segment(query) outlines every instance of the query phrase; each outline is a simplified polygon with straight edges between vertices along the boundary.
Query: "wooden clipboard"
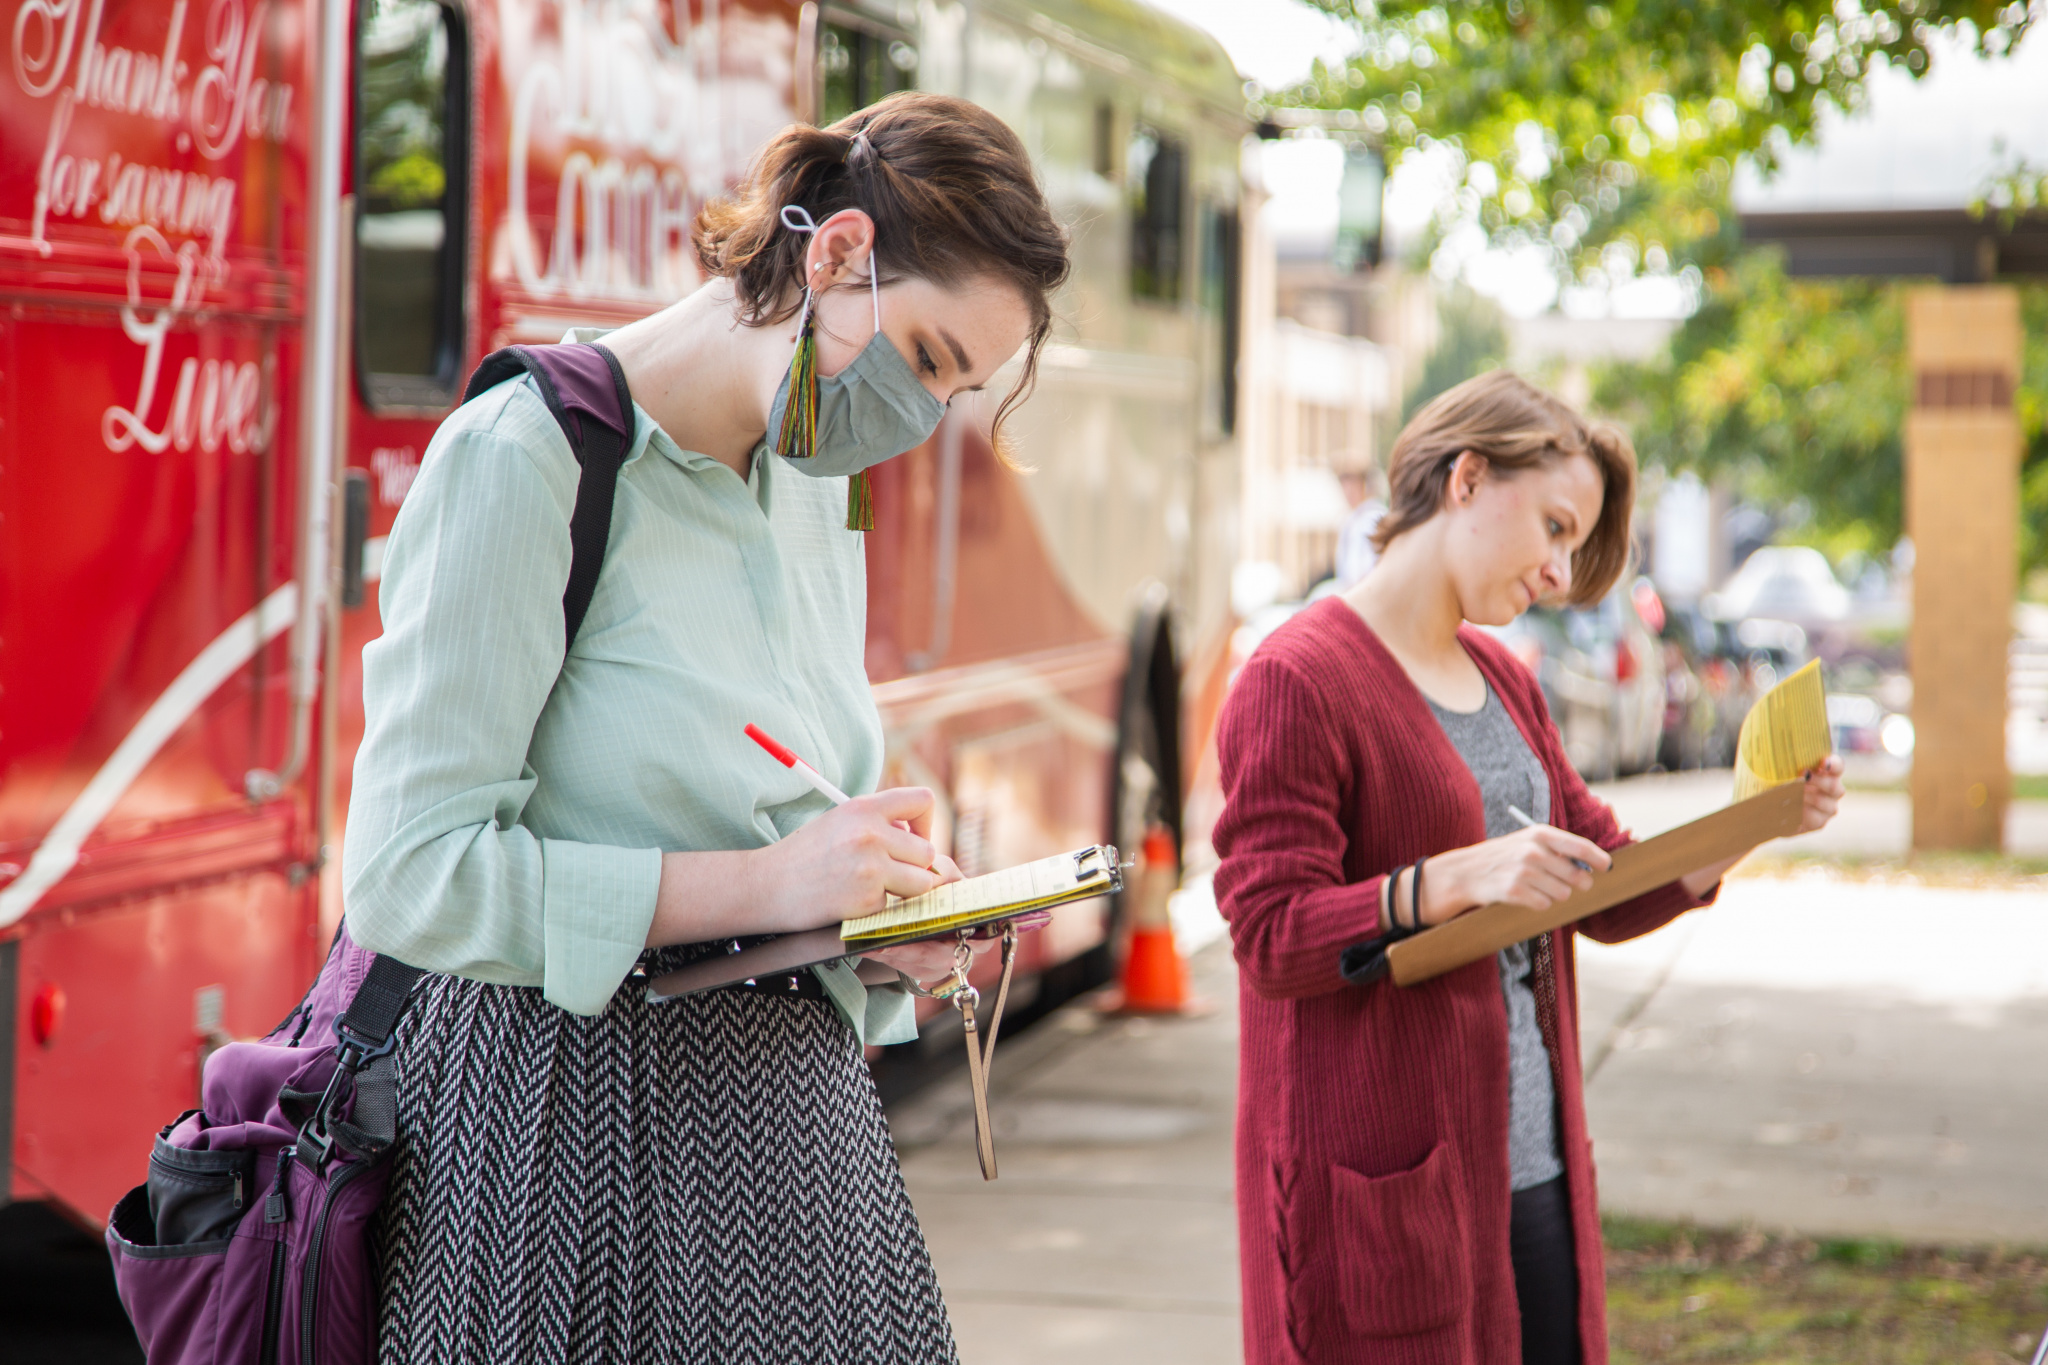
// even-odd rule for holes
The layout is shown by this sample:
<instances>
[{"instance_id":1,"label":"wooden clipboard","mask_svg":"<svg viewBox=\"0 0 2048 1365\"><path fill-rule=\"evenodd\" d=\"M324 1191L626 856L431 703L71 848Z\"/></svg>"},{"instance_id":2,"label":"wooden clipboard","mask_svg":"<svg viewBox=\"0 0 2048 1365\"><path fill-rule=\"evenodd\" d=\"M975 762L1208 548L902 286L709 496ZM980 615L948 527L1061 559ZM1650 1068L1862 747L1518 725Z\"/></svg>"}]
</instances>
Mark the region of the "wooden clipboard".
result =
<instances>
[{"instance_id":1,"label":"wooden clipboard","mask_svg":"<svg viewBox=\"0 0 2048 1365\"><path fill-rule=\"evenodd\" d=\"M1616 849L1609 869L1594 875L1594 885L1541 912L1506 902L1480 907L1392 945L1385 952L1394 983L1405 986L1421 983L1537 935L1576 922L1713 863L1743 854L1771 839L1797 833L1802 817L1805 784L1793 780L1655 837Z\"/></svg>"}]
</instances>

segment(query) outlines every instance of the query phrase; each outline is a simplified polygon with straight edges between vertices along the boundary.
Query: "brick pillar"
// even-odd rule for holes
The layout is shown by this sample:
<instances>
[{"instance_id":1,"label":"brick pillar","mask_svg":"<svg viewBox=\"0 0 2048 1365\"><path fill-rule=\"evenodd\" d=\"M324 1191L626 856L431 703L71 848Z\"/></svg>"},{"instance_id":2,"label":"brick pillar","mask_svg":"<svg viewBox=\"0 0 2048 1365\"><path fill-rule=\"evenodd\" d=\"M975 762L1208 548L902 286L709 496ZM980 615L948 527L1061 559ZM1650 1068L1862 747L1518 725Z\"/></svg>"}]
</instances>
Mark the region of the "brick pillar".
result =
<instances>
[{"instance_id":1,"label":"brick pillar","mask_svg":"<svg viewBox=\"0 0 2048 1365\"><path fill-rule=\"evenodd\" d=\"M2017 293L2004 286L1915 288L1907 298L1907 344L1915 391L1904 442L1905 525L1916 546L1910 641L1916 744L1910 780L1914 850L2000 849L2009 790L2005 753L2008 653L2016 580L2018 479L2021 439L2012 399L2022 356Z\"/></svg>"}]
</instances>

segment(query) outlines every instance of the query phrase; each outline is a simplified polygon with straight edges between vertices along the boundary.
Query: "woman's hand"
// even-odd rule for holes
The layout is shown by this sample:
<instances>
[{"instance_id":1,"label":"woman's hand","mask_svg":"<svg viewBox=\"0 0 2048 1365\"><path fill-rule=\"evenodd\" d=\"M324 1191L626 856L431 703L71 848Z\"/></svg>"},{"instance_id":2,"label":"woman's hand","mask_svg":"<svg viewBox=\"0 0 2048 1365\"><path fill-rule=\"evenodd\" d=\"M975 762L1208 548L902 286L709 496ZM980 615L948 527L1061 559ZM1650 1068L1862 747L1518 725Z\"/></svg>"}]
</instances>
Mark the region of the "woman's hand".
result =
<instances>
[{"instance_id":1,"label":"woman's hand","mask_svg":"<svg viewBox=\"0 0 2048 1365\"><path fill-rule=\"evenodd\" d=\"M1506 901L1540 911L1592 885L1592 876L1573 861L1582 861L1594 870L1605 870L1612 862L1606 851L1583 837L1549 826L1535 826L1478 844L1431 856L1423 869L1421 916L1424 926L1439 924L1475 906ZM1401 873L1395 887L1397 923L1408 923L1411 873Z\"/></svg>"},{"instance_id":2,"label":"woman's hand","mask_svg":"<svg viewBox=\"0 0 2048 1365\"><path fill-rule=\"evenodd\" d=\"M1842 759L1836 755L1831 755L1805 777L1804 800L1799 833L1814 832L1824 827L1838 812L1845 790ZM1682 885L1695 900L1704 897L1741 858L1722 861L1696 871L1681 879Z\"/></svg>"},{"instance_id":3,"label":"woman's hand","mask_svg":"<svg viewBox=\"0 0 2048 1365\"><path fill-rule=\"evenodd\" d=\"M666 853L648 946L705 941L733 935L798 932L880 911L886 895L913 897L961 875L950 859L938 853L929 836L935 797L927 788L897 788L854 799L829 811L772 845L744 852Z\"/></svg>"},{"instance_id":4,"label":"woman's hand","mask_svg":"<svg viewBox=\"0 0 2048 1365\"><path fill-rule=\"evenodd\" d=\"M1826 826L1838 812L1840 803L1846 793L1842 775L1845 767L1840 756L1831 754L1814 770L1806 775L1800 833L1814 832Z\"/></svg>"},{"instance_id":5,"label":"woman's hand","mask_svg":"<svg viewBox=\"0 0 2048 1365\"><path fill-rule=\"evenodd\" d=\"M851 800L821 815L782 840L752 853L757 865L756 892L765 927L755 932L794 932L874 913L884 908L885 896L913 897L959 875L957 867L939 853L928 837L935 800L928 788L896 788Z\"/></svg>"},{"instance_id":6,"label":"woman's hand","mask_svg":"<svg viewBox=\"0 0 2048 1365\"><path fill-rule=\"evenodd\" d=\"M866 958L882 962L921 984L928 983L950 974L953 968L957 937L901 944L862 955ZM939 876L938 885L961 880L963 875L950 857L938 855L933 869ZM996 939L970 941L970 950L979 955L995 945Z\"/></svg>"}]
</instances>

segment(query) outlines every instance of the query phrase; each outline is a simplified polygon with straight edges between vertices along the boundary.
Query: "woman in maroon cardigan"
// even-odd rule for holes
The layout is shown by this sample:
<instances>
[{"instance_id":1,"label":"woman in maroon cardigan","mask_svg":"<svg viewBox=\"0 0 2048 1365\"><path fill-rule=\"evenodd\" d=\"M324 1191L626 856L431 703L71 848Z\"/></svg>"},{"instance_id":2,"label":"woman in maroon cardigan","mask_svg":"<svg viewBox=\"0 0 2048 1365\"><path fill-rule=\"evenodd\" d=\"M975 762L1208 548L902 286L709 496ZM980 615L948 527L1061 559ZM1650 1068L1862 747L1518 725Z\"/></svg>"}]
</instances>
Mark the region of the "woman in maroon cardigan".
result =
<instances>
[{"instance_id":1,"label":"woman in maroon cardigan","mask_svg":"<svg viewBox=\"0 0 2048 1365\"><path fill-rule=\"evenodd\" d=\"M1411 988L1385 980L1383 947L1395 937L1499 900L1541 909L1585 886L1627 836L1567 762L1536 679L1490 636L1465 624L1504 625L1539 600L1595 603L1626 564L1636 464L1628 441L1502 371L1454 388L1427 406L1400 436L1390 457L1391 507L1377 534L1379 565L1347 594L1321 601L1272 634L1245 667L1221 718L1220 741L1226 807L1216 831L1218 892L1241 970L1242 1059L1236 1159L1248 1361L1605 1365L1601 1237L1580 1077L1571 933L1610 943L1648 932L1712 898L1726 864L1707 868L1573 925ZM1805 828L1824 825L1841 797L1838 759L1807 777ZM1524 829L1511 805L1542 823Z\"/></svg>"}]
</instances>

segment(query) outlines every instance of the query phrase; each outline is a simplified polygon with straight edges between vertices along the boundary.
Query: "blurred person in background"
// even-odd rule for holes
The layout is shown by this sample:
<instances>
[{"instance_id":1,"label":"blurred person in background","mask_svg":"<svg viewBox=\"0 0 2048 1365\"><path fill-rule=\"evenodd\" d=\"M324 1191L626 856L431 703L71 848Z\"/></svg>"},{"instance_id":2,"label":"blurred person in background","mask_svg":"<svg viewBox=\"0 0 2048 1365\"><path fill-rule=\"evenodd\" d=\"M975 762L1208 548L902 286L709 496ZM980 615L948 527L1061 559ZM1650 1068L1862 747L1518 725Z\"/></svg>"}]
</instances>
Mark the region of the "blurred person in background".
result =
<instances>
[{"instance_id":1,"label":"blurred person in background","mask_svg":"<svg viewBox=\"0 0 2048 1365\"><path fill-rule=\"evenodd\" d=\"M1588 886L1627 838L1568 762L1536 680L1488 633L1539 602L1598 603L1627 563L1636 460L1627 438L1501 370L1451 388L1416 415L1391 452L1389 508L1374 537L1380 562L1355 588L1310 606L1268 636L1243 669L1220 722L1225 809L1216 828L1217 890L1242 974L1238 1186L1247 1361L1601 1363L1607 1359L1600 1229L1578 1062L1573 933L1608 943L1644 934L1713 899L1729 860L1409 989L1387 979L1386 946L1480 905L1507 901L1541 911ZM1807 778L1803 829L1825 825L1842 795L1838 759Z\"/></svg>"},{"instance_id":2,"label":"blurred person in background","mask_svg":"<svg viewBox=\"0 0 2048 1365\"><path fill-rule=\"evenodd\" d=\"M1351 510L1339 530L1334 575L1340 591L1356 585L1372 568L1378 557L1374 534L1386 512L1386 478L1376 464L1368 460L1340 469L1338 474L1340 486Z\"/></svg>"}]
</instances>

